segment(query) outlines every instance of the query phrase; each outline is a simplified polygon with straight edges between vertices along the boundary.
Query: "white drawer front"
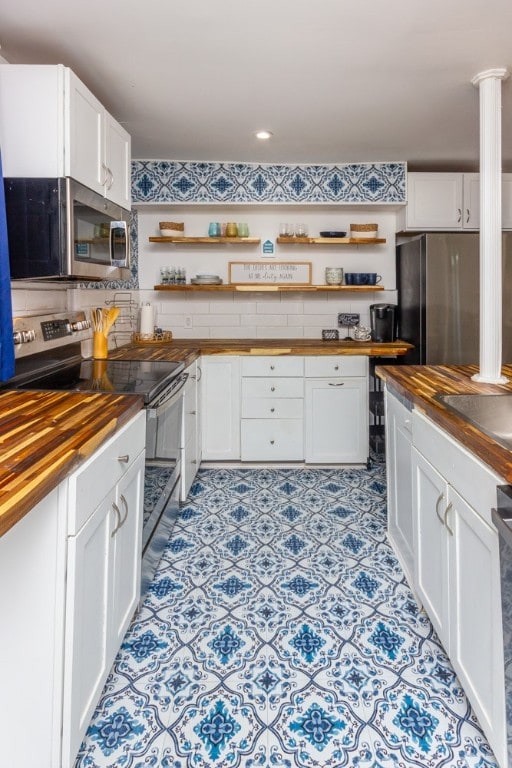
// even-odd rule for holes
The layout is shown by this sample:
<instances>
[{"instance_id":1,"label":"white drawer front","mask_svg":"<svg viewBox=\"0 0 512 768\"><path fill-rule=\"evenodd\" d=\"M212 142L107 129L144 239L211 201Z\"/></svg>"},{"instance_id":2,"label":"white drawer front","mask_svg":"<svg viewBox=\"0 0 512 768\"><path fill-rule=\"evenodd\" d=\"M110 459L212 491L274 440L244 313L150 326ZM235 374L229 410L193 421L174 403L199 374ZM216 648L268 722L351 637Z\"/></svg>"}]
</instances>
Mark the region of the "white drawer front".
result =
<instances>
[{"instance_id":1,"label":"white drawer front","mask_svg":"<svg viewBox=\"0 0 512 768\"><path fill-rule=\"evenodd\" d=\"M264 419L260 420L242 419L241 424L241 455L242 461L295 461L304 459L303 436L303 419Z\"/></svg>"},{"instance_id":2,"label":"white drawer front","mask_svg":"<svg viewBox=\"0 0 512 768\"><path fill-rule=\"evenodd\" d=\"M303 398L247 398L242 401L242 418L268 418L272 419L283 418L287 419L294 418L302 418L303 414Z\"/></svg>"},{"instance_id":3,"label":"white drawer front","mask_svg":"<svg viewBox=\"0 0 512 768\"><path fill-rule=\"evenodd\" d=\"M242 399L251 398L303 398L304 388L303 378L262 378L246 378L242 379Z\"/></svg>"},{"instance_id":4,"label":"white drawer front","mask_svg":"<svg viewBox=\"0 0 512 768\"><path fill-rule=\"evenodd\" d=\"M241 357L242 367L241 365L242 376L303 376L304 372L304 358L299 356L256 356L252 357Z\"/></svg>"},{"instance_id":5,"label":"white drawer front","mask_svg":"<svg viewBox=\"0 0 512 768\"><path fill-rule=\"evenodd\" d=\"M305 376L314 378L325 377L344 376L366 376L368 368L368 358L365 356L329 355L327 356L313 356L305 358Z\"/></svg>"},{"instance_id":6,"label":"white drawer front","mask_svg":"<svg viewBox=\"0 0 512 768\"><path fill-rule=\"evenodd\" d=\"M82 526L86 520L106 495L116 484L136 458L145 447L145 437L146 415L144 410L88 459L86 463L70 476L69 488L70 498L68 523L69 527L68 533L73 536Z\"/></svg>"}]
</instances>

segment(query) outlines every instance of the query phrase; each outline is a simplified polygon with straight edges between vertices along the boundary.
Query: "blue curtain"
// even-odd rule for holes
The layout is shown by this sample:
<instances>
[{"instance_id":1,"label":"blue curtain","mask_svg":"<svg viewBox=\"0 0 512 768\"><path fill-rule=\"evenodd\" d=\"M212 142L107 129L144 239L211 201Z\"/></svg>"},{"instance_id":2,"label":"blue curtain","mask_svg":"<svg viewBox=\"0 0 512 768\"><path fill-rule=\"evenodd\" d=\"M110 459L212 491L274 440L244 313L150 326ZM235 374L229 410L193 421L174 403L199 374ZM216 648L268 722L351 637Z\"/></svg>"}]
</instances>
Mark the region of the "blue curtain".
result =
<instances>
[{"instance_id":1,"label":"blue curtain","mask_svg":"<svg viewBox=\"0 0 512 768\"><path fill-rule=\"evenodd\" d=\"M5 381L14 375L14 353L13 334L11 291L8 245L4 187L1 158L0 152L0 381Z\"/></svg>"}]
</instances>

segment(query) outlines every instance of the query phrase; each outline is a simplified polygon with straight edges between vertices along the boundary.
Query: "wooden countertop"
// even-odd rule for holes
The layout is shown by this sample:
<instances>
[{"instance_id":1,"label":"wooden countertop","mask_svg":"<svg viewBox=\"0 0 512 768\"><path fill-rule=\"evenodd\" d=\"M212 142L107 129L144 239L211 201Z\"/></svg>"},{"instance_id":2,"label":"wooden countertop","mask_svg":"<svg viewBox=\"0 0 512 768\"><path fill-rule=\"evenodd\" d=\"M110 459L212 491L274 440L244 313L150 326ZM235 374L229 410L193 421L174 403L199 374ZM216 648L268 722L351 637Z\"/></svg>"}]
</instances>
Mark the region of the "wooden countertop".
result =
<instances>
[{"instance_id":1,"label":"wooden countertop","mask_svg":"<svg viewBox=\"0 0 512 768\"><path fill-rule=\"evenodd\" d=\"M331 341L292 339L197 339L191 340L177 339L167 343L143 344L130 344L109 352L109 358L115 359L166 360L183 360L187 365L200 355L354 355L392 357L404 355L413 346L405 342L399 341L388 343L346 341Z\"/></svg>"},{"instance_id":2,"label":"wooden countertop","mask_svg":"<svg viewBox=\"0 0 512 768\"><path fill-rule=\"evenodd\" d=\"M433 398L437 394L494 393L512 393L512 364L503 366L502 372L509 380L508 384L499 385L478 383L470 379L478 370L477 365L459 366L400 366L377 366L376 373L387 383L426 414L430 418L474 454L507 482L512 482L512 452L501 446L478 429L451 412Z\"/></svg>"},{"instance_id":3,"label":"wooden countertop","mask_svg":"<svg viewBox=\"0 0 512 768\"><path fill-rule=\"evenodd\" d=\"M4 534L103 443L140 410L143 404L142 398L134 395L118 395L94 393L75 393L4 390L0 394L0 535Z\"/></svg>"}]
</instances>

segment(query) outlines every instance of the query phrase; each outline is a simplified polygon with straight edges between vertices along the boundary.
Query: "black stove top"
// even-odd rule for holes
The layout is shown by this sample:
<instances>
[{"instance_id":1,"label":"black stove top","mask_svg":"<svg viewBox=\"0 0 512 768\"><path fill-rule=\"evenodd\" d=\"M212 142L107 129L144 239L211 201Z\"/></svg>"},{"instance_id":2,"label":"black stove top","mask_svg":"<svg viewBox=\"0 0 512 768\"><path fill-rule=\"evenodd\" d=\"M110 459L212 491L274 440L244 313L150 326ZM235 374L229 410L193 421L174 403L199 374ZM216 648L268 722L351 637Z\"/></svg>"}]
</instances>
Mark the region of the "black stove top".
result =
<instances>
[{"instance_id":1,"label":"black stove top","mask_svg":"<svg viewBox=\"0 0 512 768\"><path fill-rule=\"evenodd\" d=\"M184 368L183 362L112 360L102 360L84 359L53 371L43 376L36 376L16 385L19 389L96 392L110 392L120 394L138 394L143 396L145 404L153 400Z\"/></svg>"}]
</instances>

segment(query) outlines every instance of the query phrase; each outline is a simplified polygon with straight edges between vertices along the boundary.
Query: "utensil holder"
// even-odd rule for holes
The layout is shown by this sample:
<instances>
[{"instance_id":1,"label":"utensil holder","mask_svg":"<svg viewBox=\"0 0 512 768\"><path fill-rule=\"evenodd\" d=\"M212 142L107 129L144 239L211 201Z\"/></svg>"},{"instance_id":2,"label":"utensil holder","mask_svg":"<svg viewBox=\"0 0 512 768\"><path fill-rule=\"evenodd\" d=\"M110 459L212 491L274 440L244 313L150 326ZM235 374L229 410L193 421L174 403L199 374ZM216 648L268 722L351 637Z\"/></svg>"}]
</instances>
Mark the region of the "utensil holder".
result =
<instances>
[{"instance_id":1,"label":"utensil holder","mask_svg":"<svg viewBox=\"0 0 512 768\"><path fill-rule=\"evenodd\" d=\"M103 333L99 331L95 331L93 334L93 358L100 359L106 359L108 356L108 350L107 337Z\"/></svg>"}]
</instances>

